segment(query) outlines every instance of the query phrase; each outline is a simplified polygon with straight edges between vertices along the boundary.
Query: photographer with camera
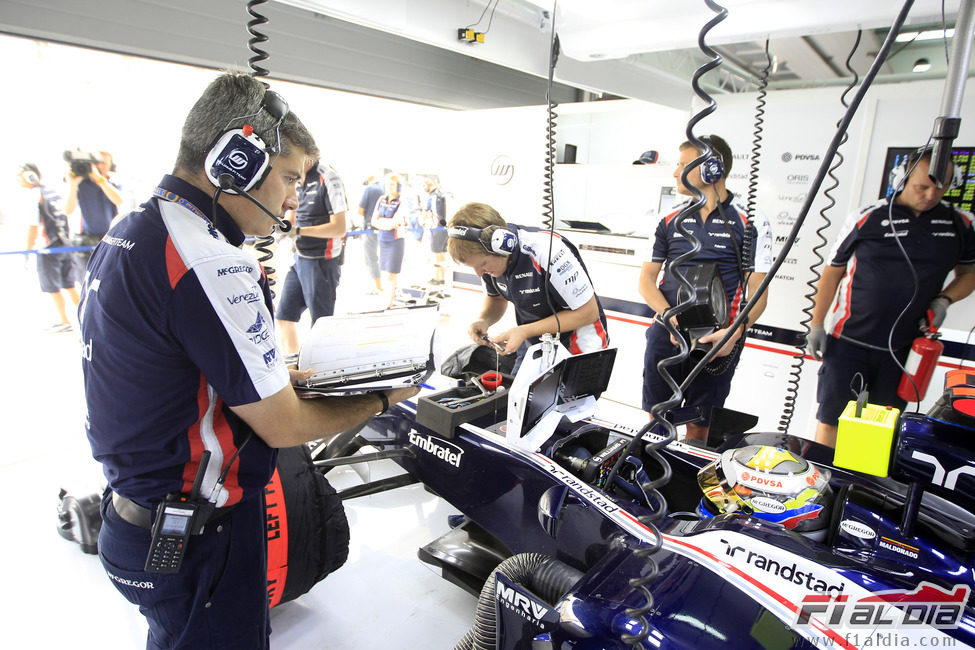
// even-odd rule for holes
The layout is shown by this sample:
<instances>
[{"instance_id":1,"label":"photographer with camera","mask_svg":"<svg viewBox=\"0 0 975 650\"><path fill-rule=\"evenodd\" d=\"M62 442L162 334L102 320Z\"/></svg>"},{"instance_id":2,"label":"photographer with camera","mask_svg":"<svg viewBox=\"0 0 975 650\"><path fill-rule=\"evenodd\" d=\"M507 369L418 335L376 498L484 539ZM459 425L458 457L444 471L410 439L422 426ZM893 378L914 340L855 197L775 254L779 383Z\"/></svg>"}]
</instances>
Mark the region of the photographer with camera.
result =
<instances>
[{"instance_id":1,"label":"photographer with camera","mask_svg":"<svg viewBox=\"0 0 975 650\"><path fill-rule=\"evenodd\" d=\"M725 289L728 308L726 326L700 337L696 344L706 346L722 338L745 300L745 287L751 296L761 283L771 265L771 231L767 218L757 211L750 220L743 205L724 185L734 160L730 148L722 138L714 135L702 139L712 148L711 156L688 173L686 180L704 194L706 205L683 221L684 226L700 241L701 249L691 261L680 266L682 273L688 275L700 265L715 264ZM673 260L691 249L691 242L676 229L676 217L687 204L683 202L660 220L655 232L649 259L643 263L639 284L640 294L658 316L678 302L679 283L671 268ZM705 372L698 375L684 393L684 405L700 407L703 420L686 424L686 440L704 443L707 439L712 407L722 406L730 391L730 385L740 354L746 326L737 330ZM657 362L678 353L678 347L663 325L655 323L648 328L644 370L643 409L649 412L653 405L671 398L673 392L658 373ZM702 154L691 142L684 142L680 147L679 161L674 174L678 193L694 198L693 191L684 185L681 175L685 167ZM679 385L697 362L690 357L681 363L667 369ZM749 314L749 323L755 322L765 310L767 298L766 292ZM663 267L664 275L658 286L658 277ZM672 322L678 327L676 317Z\"/></svg>"},{"instance_id":2,"label":"photographer with camera","mask_svg":"<svg viewBox=\"0 0 975 650\"><path fill-rule=\"evenodd\" d=\"M64 159L69 165L69 191L64 211L71 216L80 205L81 215L80 236L74 240L75 245L86 246L95 246L109 229L111 223L118 213L118 207L124 202L118 186L112 183L109 176L114 167L112 155L102 150L98 155L78 150L64 152ZM91 252L86 252L84 255L86 262Z\"/></svg>"}]
</instances>

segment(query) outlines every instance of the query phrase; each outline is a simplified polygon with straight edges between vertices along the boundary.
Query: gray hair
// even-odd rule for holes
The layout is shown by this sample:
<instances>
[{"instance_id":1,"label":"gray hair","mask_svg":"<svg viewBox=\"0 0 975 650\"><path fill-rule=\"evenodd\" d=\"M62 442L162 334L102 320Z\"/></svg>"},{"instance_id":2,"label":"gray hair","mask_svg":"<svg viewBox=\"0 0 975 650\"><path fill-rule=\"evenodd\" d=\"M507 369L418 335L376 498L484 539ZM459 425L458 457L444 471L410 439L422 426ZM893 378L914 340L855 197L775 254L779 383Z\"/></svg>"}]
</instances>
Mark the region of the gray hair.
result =
<instances>
[{"instance_id":1,"label":"gray hair","mask_svg":"<svg viewBox=\"0 0 975 650\"><path fill-rule=\"evenodd\" d=\"M219 137L230 129L240 128L245 123L250 124L258 136L270 147L280 148L279 155L289 156L294 148L302 148L309 156L317 157L319 152L312 136L295 114L289 111L278 127L277 119L261 107L266 87L260 81L249 74L229 72L221 75L211 82L189 112L183 126L179 150L175 169L195 173L203 168L208 152Z\"/></svg>"}]
</instances>

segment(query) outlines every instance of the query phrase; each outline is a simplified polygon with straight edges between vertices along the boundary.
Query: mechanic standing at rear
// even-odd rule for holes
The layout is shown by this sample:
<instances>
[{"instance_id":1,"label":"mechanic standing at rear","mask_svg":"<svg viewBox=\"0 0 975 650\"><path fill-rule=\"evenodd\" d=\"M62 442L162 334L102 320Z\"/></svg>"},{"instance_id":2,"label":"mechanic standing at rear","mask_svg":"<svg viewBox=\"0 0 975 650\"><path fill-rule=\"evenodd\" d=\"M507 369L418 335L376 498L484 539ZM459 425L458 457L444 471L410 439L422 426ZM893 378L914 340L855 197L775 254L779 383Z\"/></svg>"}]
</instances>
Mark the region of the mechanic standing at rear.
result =
<instances>
[{"instance_id":1,"label":"mechanic standing at rear","mask_svg":"<svg viewBox=\"0 0 975 650\"><path fill-rule=\"evenodd\" d=\"M174 173L164 177L149 200L111 229L92 254L80 308L88 435L94 457L101 462L109 484L102 501L98 553L112 584L146 616L148 627L147 648L267 649L270 631L266 587L266 520L263 491L275 468L276 449L343 432L418 391L412 388L331 399L299 400L291 385L298 372L289 373L276 342L269 290L260 265L240 248L246 235L264 236L285 211L297 207L296 185L304 176L308 159L318 156L314 140L283 100L251 76L229 72L212 81L186 117Z\"/></svg>"},{"instance_id":2,"label":"mechanic standing at rear","mask_svg":"<svg viewBox=\"0 0 975 650\"><path fill-rule=\"evenodd\" d=\"M913 339L919 334L919 322L939 328L950 305L968 296L975 288L975 237L971 214L960 212L941 200L949 187L947 182L940 189L929 177L930 149L921 149L909 157L899 173L907 180L891 183L896 192L892 204L885 198L849 215L819 280L807 343L810 355L822 360L817 391L817 442L834 447L839 419L845 405L857 396L852 387L868 389L868 402L903 409L907 403L896 394L903 371L887 349L889 344L901 365L905 362ZM831 305L833 318L828 330L823 326ZM945 287L945 280L953 269L955 278ZM917 275L917 287L912 280L911 267ZM927 323L927 311L933 315L933 322Z\"/></svg>"}]
</instances>

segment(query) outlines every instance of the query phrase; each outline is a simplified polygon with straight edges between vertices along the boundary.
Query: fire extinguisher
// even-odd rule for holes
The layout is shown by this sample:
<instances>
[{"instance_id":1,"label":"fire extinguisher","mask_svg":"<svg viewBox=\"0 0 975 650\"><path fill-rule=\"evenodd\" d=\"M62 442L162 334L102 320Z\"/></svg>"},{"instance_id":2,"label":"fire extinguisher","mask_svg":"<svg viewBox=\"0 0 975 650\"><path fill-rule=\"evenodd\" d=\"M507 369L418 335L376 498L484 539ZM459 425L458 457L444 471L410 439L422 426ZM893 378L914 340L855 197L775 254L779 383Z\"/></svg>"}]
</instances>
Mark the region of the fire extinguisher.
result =
<instances>
[{"instance_id":1,"label":"fire extinguisher","mask_svg":"<svg viewBox=\"0 0 975 650\"><path fill-rule=\"evenodd\" d=\"M912 345L905 367L905 372L902 376L898 388L897 393L900 398L908 402L920 402L924 398L938 360L944 348L943 344L938 340L937 328L930 327L928 333L915 339Z\"/></svg>"}]
</instances>

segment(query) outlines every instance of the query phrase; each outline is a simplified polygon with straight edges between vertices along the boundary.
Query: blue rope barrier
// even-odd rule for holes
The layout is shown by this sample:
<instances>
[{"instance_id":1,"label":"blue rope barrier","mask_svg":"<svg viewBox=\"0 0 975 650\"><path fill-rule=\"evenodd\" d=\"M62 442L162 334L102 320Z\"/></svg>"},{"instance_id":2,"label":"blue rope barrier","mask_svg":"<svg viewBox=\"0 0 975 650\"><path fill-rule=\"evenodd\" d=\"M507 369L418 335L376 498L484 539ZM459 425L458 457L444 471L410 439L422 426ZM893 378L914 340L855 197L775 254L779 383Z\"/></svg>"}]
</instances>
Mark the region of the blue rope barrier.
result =
<instances>
[{"instance_id":1,"label":"blue rope barrier","mask_svg":"<svg viewBox=\"0 0 975 650\"><path fill-rule=\"evenodd\" d=\"M0 255L27 255L32 254L41 255L70 252L84 252L93 250L95 246L79 246L75 247L58 247L42 249L31 249L16 251L0 251Z\"/></svg>"}]
</instances>

